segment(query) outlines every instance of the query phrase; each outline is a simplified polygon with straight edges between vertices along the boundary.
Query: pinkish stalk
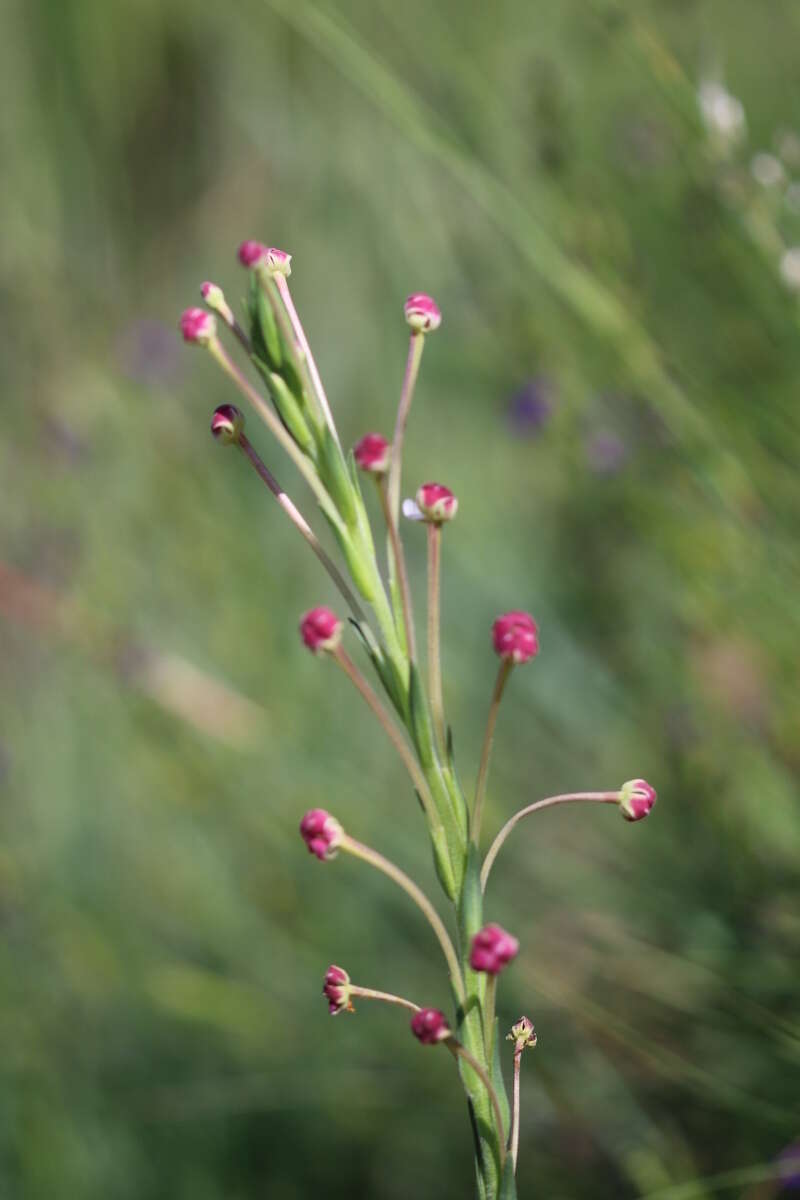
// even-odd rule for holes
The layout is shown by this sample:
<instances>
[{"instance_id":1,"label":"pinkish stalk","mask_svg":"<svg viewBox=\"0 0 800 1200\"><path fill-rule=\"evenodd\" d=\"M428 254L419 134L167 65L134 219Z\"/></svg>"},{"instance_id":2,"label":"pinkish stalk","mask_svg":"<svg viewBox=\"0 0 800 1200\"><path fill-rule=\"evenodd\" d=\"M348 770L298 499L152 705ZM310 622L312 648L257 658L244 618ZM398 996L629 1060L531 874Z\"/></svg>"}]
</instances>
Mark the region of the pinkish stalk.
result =
<instances>
[{"instance_id":1,"label":"pinkish stalk","mask_svg":"<svg viewBox=\"0 0 800 1200\"><path fill-rule=\"evenodd\" d=\"M388 493L390 509L395 523L399 520L402 459L404 435L412 400L425 340L424 334L420 332L411 332L405 371L397 414L394 435L392 443L392 456L389 470Z\"/></svg>"},{"instance_id":2,"label":"pinkish stalk","mask_svg":"<svg viewBox=\"0 0 800 1200\"><path fill-rule=\"evenodd\" d=\"M312 388L325 421L337 445L341 448L338 434L324 388L303 327L293 301L286 276L278 272L273 278L279 294L288 315L297 345L311 381Z\"/></svg>"},{"instance_id":3,"label":"pinkish stalk","mask_svg":"<svg viewBox=\"0 0 800 1200\"><path fill-rule=\"evenodd\" d=\"M420 1012L420 1007L407 999L385 992L361 987L354 985L350 985L349 988L350 995L377 1000L401 1006L411 1011L416 1012Z\"/></svg>"},{"instance_id":4,"label":"pinkish stalk","mask_svg":"<svg viewBox=\"0 0 800 1200\"><path fill-rule=\"evenodd\" d=\"M446 737L442 685L440 638L440 599L441 595L440 574L441 546L441 524L431 521L428 525L428 601L427 624L429 686L432 716L440 754L446 760Z\"/></svg>"},{"instance_id":5,"label":"pinkish stalk","mask_svg":"<svg viewBox=\"0 0 800 1200\"><path fill-rule=\"evenodd\" d=\"M377 476L376 480L382 509L387 527L395 570L400 589L408 655L412 664L417 662L416 637L413 616L411 593L402 542L399 535L398 528L390 507L386 482L384 476Z\"/></svg>"},{"instance_id":6,"label":"pinkish stalk","mask_svg":"<svg viewBox=\"0 0 800 1200\"><path fill-rule=\"evenodd\" d=\"M338 569L328 555L304 518L263 462L245 434L241 433L236 442L257 473L275 497L286 514L307 542L350 608L356 619L361 623L365 623L365 618L358 602Z\"/></svg>"},{"instance_id":7,"label":"pinkish stalk","mask_svg":"<svg viewBox=\"0 0 800 1200\"><path fill-rule=\"evenodd\" d=\"M566 803L575 802L619 803L619 791L611 792L585 792L561 794L540 800L520 810L509 819L497 835L486 856L481 869L481 889L485 891L487 880L496 856L507 838L517 823L525 817L539 810Z\"/></svg>"},{"instance_id":8,"label":"pinkish stalk","mask_svg":"<svg viewBox=\"0 0 800 1200\"><path fill-rule=\"evenodd\" d=\"M455 1058L462 1058L480 1078L490 1098L497 1128L500 1151L500 1170L501 1176L505 1163L506 1152L505 1143L505 1134L501 1110L496 1092L487 1071L479 1062L454 1036L447 1037L444 1043Z\"/></svg>"},{"instance_id":9,"label":"pinkish stalk","mask_svg":"<svg viewBox=\"0 0 800 1200\"><path fill-rule=\"evenodd\" d=\"M514 662L509 658L504 658L500 664L494 687L488 715L478 774L471 826L471 838L475 845L479 845L482 814L490 759L499 708L504 689Z\"/></svg>"},{"instance_id":10,"label":"pinkish stalk","mask_svg":"<svg viewBox=\"0 0 800 1200\"><path fill-rule=\"evenodd\" d=\"M512 1158L514 1173L516 1173L518 1154L520 1110L520 1082L522 1049L514 1051L513 1068L513 1099L511 1140L510 1151Z\"/></svg>"},{"instance_id":11,"label":"pinkish stalk","mask_svg":"<svg viewBox=\"0 0 800 1200\"><path fill-rule=\"evenodd\" d=\"M208 347L212 355L225 372L232 380L242 394L247 399L293 461L308 483L329 519L344 531L344 526L334 505L311 463L302 452L263 397L249 382L230 357L216 336L208 342Z\"/></svg>"},{"instance_id":12,"label":"pinkish stalk","mask_svg":"<svg viewBox=\"0 0 800 1200\"><path fill-rule=\"evenodd\" d=\"M338 848L347 852L374 867L392 879L414 902L423 913L438 939L449 968L453 988L460 1002L465 1003L465 990L460 966L451 940L439 915L431 902L418 886L397 866L373 849L344 834Z\"/></svg>"},{"instance_id":13,"label":"pinkish stalk","mask_svg":"<svg viewBox=\"0 0 800 1200\"><path fill-rule=\"evenodd\" d=\"M407 770L423 805L431 827L443 829L427 782L420 767L391 717L381 702L377 694L341 645L333 651L333 657L357 689L376 717L397 751Z\"/></svg>"}]
</instances>

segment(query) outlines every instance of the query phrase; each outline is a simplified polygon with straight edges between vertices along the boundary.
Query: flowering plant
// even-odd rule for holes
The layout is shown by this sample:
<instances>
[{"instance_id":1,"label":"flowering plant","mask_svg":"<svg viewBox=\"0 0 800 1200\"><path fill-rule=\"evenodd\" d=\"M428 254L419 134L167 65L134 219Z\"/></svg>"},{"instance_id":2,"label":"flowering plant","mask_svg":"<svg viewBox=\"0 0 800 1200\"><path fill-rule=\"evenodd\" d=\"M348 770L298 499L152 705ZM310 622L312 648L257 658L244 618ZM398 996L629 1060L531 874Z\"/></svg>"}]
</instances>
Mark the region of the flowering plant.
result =
<instances>
[{"instance_id":1,"label":"flowering plant","mask_svg":"<svg viewBox=\"0 0 800 1200\"><path fill-rule=\"evenodd\" d=\"M615 804L627 821L638 821L650 812L657 794L643 779L633 780L614 790L564 793L531 803L512 815L483 854L481 828L489 765L499 707L512 671L539 654L539 630L531 614L514 609L496 618L490 635L499 666L491 698L474 796L469 802L456 775L451 732L445 717L440 656L440 571L444 527L457 516L458 498L443 483L423 483L400 507L403 441L426 337L441 326L441 311L429 296L414 293L404 304L410 345L391 444L381 433L366 433L348 455L344 452L323 385L290 292L291 256L252 240L239 248L239 261L250 272L245 326L240 325L218 285L205 282L200 291L207 308L186 309L180 325L186 342L205 347L287 453L308 484L340 550L343 568L336 564L247 438L243 414L231 404L220 405L213 414L210 431L221 444L238 446L322 564L349 610L349 626L329 608L314 607L300 621L301 640L314 654L329 658L345 673L376 718L406 768L426 822L438 878L452 909L452 932L422 889L383 854L357 840L328 812L318 807L304 814L299 829L309 851L325 863L346 852L386 875L408 895L428 921L444 956L453 996L453 1020L437 1009L353 983L345 969L331 964L322 989L332 1015L354 1011L353 997L383 1001L412 1011L411 1031L422 1045L444 1045L456 1059L474 1133L477 1193L481 1200L514 1197L519 1135L521 1051L536 1044L536 1033L528 1016L515 1021L507 1038L513 1042L513 1105L508 1106L495 1013L497 978L519 953L518 939L494 923L484 923L484 896L496 855L519 820L552 805L577 802ZM428 557L426 673L420 670L412 596L399 524L400 513L426 526ZM374 480L386 535L387 573L383 577L358 472ZM250 361L248 375L224 346L217 317ZM346 631L371 667L372 683L346 647Z\"/></svg>"}]
</instances>

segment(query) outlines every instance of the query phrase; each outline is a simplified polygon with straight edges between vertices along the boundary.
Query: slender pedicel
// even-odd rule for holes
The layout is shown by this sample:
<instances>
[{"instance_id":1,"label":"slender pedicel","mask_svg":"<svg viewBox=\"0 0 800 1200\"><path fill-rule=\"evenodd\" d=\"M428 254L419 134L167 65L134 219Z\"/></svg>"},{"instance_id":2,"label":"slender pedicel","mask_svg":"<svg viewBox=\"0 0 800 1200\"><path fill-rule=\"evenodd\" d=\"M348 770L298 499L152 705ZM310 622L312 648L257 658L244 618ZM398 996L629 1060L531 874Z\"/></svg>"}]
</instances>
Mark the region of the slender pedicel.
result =
<instances>
[{"instance_id":1,"label":"slender pedicel","mask_svg":"<svg viewBox=\"0 0 800 1200\"><path fill-rule=\"evenodd\" d=\"M261 394L252 386L230 357L216 336L212 336L207 344L211 354L245 397L253 406L261 418L293 461L310 486L322 508L331 521L345 531L342 521L327 491L321 482L313 465L299 448Z\"/></svg>"},{"instance_id":2,"label":"slender pedicel","mask_svg":"<svg viewBox=\"0 0 800 1200\"><path fill-rule=\"evenodd\" d=\"M413 1012L419 1012L421 1007L402 997L381 991L361 987L356 985L352 985L350 990L352 995L364 998L378 1000L403 1007Z\"/></svg>"},{"instance_id":3,"label":"slender pedicel","mask_svg":"<svg viewBox=\"0 0 800 1200\"><path fill-rule=\"evenodd\" d=\"M425 341L424 333L411 331L405 371L398 408L392 444L393 448L392 459L389 470L388 491L390 508L396 524L399 517L403 446L404 436Z\"/></svg>"},{"instance_id":4,"label":"slender pedicel","mask_svg":"<svg viewBox=\"0 0 800 1200\"><path fill-rule=\"evenodd\" d=\"M512 1028L506 1040L515 1041L514 1056L513 1102L512 1115L512 1127L510 1145L514 1173L516 1173L519 1139L520 1099L520 1073L522 1053L526 1047L534 1048L537 1043L537 1037L533 1024L528 1017L523 1016Z\"/></svg>"},{"instance_id":5,"label":"slender pedicel","mask_svg":"<svg viewBox=\"0 0 800 1200\"><path fill-rule=\"evenodd\" d=\"M561 794L543 799L521 809L509 819L496 836L484 860L481 871L481 890L485 891L487 880L497 854L516 824L525 817L537 811L557 805L572 802L620 803L620 791L606 792L585 792Z\"/></svg>"},{"instance_id":6,"label":"slender pedicel","mask_svg":"<svg viewBox=\"0 0 800 1200\"><path fill-rule=\"evenodd\" d=\"M450 938L438 913L431 902L418 886L398 867L376 851L352 838L344 833L337 847L341 850L347 852L381 871L398 884L417 905L426 917L438 940L449 968L453 988L460 1003L465 1002L465 990L459 962Z\"/></svg>"},{"instance_id":7,"label":"slender pedicel","mask_svg":"<svg viewBox=\"0 0 800 1200\"><path fill-rule=\"evenodd\" d=\"M321 411L334 439L341 450L338 434L323 385L301 321L294 305L285 273L276 270L272 275L279 294L288 315L296 341L300 349L302 358L307 368L313 390Z\"/></svg>"},{"instance_id":8,"label":"slender pedicel","mask_svg":"<svg viewBox=\"0 0 800 1200\"><path fill-rule=\"evenodd\" d=\"M237 338L249 357L252 352L252 346L249 338L239 323L227 302L222 289L212 282L206 281L201 286L201 294L205 304L222 318Z\"/></svg>"},{"instance_id":9,"label":"slender pedicel","mask_svg":"<svg viewBox=\"0 0 800 1200\"><path fill-rule=\"evenodd\" d=\"M498 713L503 692L511 671L513 664L510 660L503 660L500 665L496 679L490 704L479 766L471 824L471 839L475 845L479 845L483 805L488 774L488 770Z\"/></svg>"},{"instance_id":10,"label":"slender pedicel","mask_svg":"<svg viewBox=\"0 0 800 1200\"><path fill-rule=\"evenodd\" d=\"M404 552L396 521L393 516L389 502L387 482L385 476L377 476L376 481L382 509L388 532L400 591L408 655L411 663L416 663L417 659L416 637L413 614L411 594Z\"/></svg>"},{"instance_id":11,"label":"slender pedicel","mask_svg":"<svg viewBox=\"0 0 800 1200\"><path fill-rule=\"evenodd\" d=\"M498 1098L495 1090L487 1071L471 1053L453 1036L444 1039L444 1043L456 1059L460 1057L474 1070L481 1080L489 1096L492 1106L498 1134L500 1153L500 1167L501 1175L505 1164L506 1154L506 1134Z\"/></svg>"},{"instance_id":12,"label":"slender pedicel","mask_svg":"<svg viewBox=\"0 0 800 1200\"><path fill-rule=\"evenodd\" d=\"M446 738L441 670L440 627L440 595L441 524L429 521L427 528L428 572L427 649L428 657L429 691L432 717L440 754L444 758L446 754Z\"/></svg>"},{"instance_id":13,"label":"slender pedicel","mask_svg":"<svg viewBox=\"0 0 800 1200\"><path fill-rule=\"evenodd\" d=\"M432 827L442 827L428 784L416 759L388 712L373 689L342 646L338 644L333 651L333 657L350 679L377 718L404 763L425 810L428 820Z\"/></svg>"},{"instance_id":14,"label":"slender pedicel","mask_svg":"<svg viewBox=\"0 0 800 1200\"><path fill-rule=\"evenodd\" d=\"M325 974L323 993L328 1002L330 1015L337 1015L343 1012L355 1012L351 999L354 996L381 1001L403 1007L415 1013L420 1011L419 1006L404 998L393 994L353 984L346 970L332 963Z\"/></svg>"},{"instance_id":15,"label":"slender pedicel","mask_svg":"<svg viewBox=\"0 0 800 1200\"><path fill-rule=\"evenodd\" d=\"M360 606L345 580L301 514L266 466L244 433L244 417L234 405L220 405L212 415L211 434L222 444L237 444L256 472L277 500L283 510L307 542L346 602L357 621L366 624L366 619Z\"/></svg>"}]
</instances>

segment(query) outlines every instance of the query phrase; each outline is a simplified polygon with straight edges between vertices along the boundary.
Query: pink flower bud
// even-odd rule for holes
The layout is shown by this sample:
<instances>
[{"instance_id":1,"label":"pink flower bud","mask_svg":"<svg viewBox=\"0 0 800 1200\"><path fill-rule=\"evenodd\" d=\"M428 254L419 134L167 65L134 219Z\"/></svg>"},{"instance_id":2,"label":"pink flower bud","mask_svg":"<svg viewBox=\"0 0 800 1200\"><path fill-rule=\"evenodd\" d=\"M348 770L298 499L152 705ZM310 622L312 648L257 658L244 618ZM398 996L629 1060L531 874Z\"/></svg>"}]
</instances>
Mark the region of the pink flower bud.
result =
<instances>
[{"instance_id":1,"label":"pink flower bud","mask_svg":"<svg viewBox=\"0 0 800 1200\"><path fill-rule=\"evenodd\" d=\"M224 404L217 407L212 416L210 428L214 438L222 444L227 445L238 440L244 428L244 417L240 410L231 404Z\"/></svg>"},{"instance_id":2,"label":"pink flower bud","mask_svg":"<svg viewBox=\"0 0 800 1200\"><path fill-rule=\"evenodd\" d=\"M266 265L271 274L280 274L288 277L291 273L291 255L286 252L274 247L267 248L267 258Z\"/></svg>"},{"instance_id":3,"label":"pink flower bud","mask_svg":"<svg viewBox=\"0 0 800 1200\"><path fill-rule=\"evenodd\" d=\"M438 306L430 296L420 293L409 295L405 302L404 311L406 321L413 331L426 333L437 330L441 323L441 312Z\"/></svg>"},{"instance_id":4,"label":"pink flower bud","mask_svg":"<svg viewBox=\"0 0 800 1200\"><path fill-rule=\"evenodd\" d=\"M445 486L437 483L428 483L421 486L416 493L416 503L425 518L437 524L448 521L454 518L458 509L458 500L451 490Z\"/></svg>"},{"instance_id":5,"label":"pink flower bud","mask_svg":"<svg viewBox=\"0 0 800 1200\"><path fill-rule=\"evenodd\" d=\"M344 969L335 965L331 965L326 973L324 981L323 994L328 1001L330 1015L336 1015L344 1011L354 1011L350 996L350 977Z\"/></svg>"},{"instance_id":6,"label":"pink flower bud","mask_svg":"<svg viewBox=\"0 0 800 1200\"><path fill-rule=\"evenodd\" d=\"M343 828L333 816L323 809L313 809L306 813L300 824L300 831L310 853L314 854L322 861L328 861L335 857L344 835Z\"/></svg>"},{"instance_id":7,"label":"pink flower bud","mask_svg":"<svg viewBox=\"0 0 800 1200\"><path fill-rule=\"evenodd\" d=\"M390 443L380 433L368 433L354 446L354 459L361 470L378 474L383 474L388 470L391 450Z\"/></svg>"},{"instance_id":8,"label":"pink flower bud","mask_svg":"<svg viewBox=\"0 0 800 1200\"><path fill-rule=\"evenodd\" d=\"M238 258L241 265L249 269L254 269L260 266L266 265L269 249L261 242L254 240L246 240L239 245L238 254Z\"/></svg>"},{"instance_id":9,"label":"pink flower bud","mask_svg":"<svg viewBox=\"0 0 800 1200\"><path fill-rule=\"evenodd\" d=\"M216 334L216 322L214 316L199 307L192 307L185 310L182 315L180 324L183 337L186 342L206 346Z\"/></svg>"},{"instance_id":10,"label":"pink flower bud","mask_svg":"<svg viewBox=\"0 0 800 1200\"><path fill-rule=\"evenodd\" d=\"M201 286L201 294L206 305L220 316L230 328L235 324L234 314L225 299L224 293L220 287L212 282L206 281Z\"/></svg>"},{"instance_id":11,"label":"pink flower bud","mask_svg":"<svg viewBox=\"0 0 800 1200\"><path fill-rule=\"evenodd\" d=\"M523 1015L512 1027L505 1040L515 1041L515 1053L520 1053L526 1047L535 1047L537 1043L537 1037L534 1026L531 1020Z\"/></svg>"},{"instance_id":12,"label":"pink flower bud","mask_svg":"<svg viewBox=\"0 0 800 1200\"><path fill-rule=\"evenodd\" d=\"M451 1032L444 1014L439 1010L432 1008L424 1008L415 1013L411 1021L412 1032L423 1045L434 1045L450 1036Z\"/></svg>"},{"instance_id":13,"label":"pink flower bud","mask_svg":"<svg viewBox=\"0 0 800 1200\"><path fill-rule=\"evenodd\" d=\"M656 802L657 794L654 788L643 779L635 779L625 783L619 793L620 810L624 818L629 821L638 821L647 816Z\"/></svg>"},{"instance_id":14,"label":"pink flower bud","mask_svg":"<svg viewBox=\"0 0 800 1200\"><path fill-rule=\"evenodd\" d=\"M473 970L494 975L498 974L518 953L519 941L496 924L488 924L473 937L469 964Z\"/></svg>"},{"instance_id":15,"label":"pink flower bud","mask_svg":"<svg viewBox=\"0 0 800 1200\"><path fill-rule=\"evenodd\" d=\"M300 630L303 642L313 653L335 650L340 643L343 623L330 609L321 606L314 609L305 614L300 624Z\"/></svg>"},{"instance_id":16,"label":"pink flower bud","mask_svg":"<svg viewBox=\"0 0 800 1200\"><path fill-rule=\"evenodd\" d=\"M531 615L523 611L513 610L497 618L492 625L492 636L494 649L498 656L515 664L522 664L537 654L539 649L537 625Z\"/></svg>"}]
</instances>

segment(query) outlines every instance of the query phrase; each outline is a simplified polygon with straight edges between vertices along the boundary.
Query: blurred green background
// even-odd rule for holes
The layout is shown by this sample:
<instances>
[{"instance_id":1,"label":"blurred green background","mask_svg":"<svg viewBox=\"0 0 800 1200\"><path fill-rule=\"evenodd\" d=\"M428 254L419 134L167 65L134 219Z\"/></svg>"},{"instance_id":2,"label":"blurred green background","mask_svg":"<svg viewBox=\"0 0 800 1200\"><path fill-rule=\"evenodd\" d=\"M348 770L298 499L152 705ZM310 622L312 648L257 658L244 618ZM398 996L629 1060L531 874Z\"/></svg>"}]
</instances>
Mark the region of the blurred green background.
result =
<instances>
[{"instance_id":1,"label":"blurred green background","mask_svg":"<svg viewBox=\"0 0 800 1200\"><path fill-rule=\"evenodd\" d=\"M528 607L541 624L541 656L512 679L500 721L486 827L551 791L612 787L641 774L658 786L660 804L645 825L627 826L610 810L554 810L521 827L498 862L487 911L524 942L498 1002L502 1023L530 1014L541 1040L524 1065L520 1197L771 1197L787 1186L774 1164L800 1133L798 1016L800 691L797 687L800 327L791 248L800 238L800 10L792 0L555 0L334 0L113 0L4 0L0 43L2 511L0 518L0 1195L15 1200L293 1200L310 1196L465 1197L473 1188L469 1127L449 1056L419 1051L401 1014L372 1005L332 1023L319 993L325 968L337 961L359 982L443 1006L448 1000L433 938L401 894L351 860L323 867L306 853L295 830L305 809L321 804L437 892L422 825L399 766L340 675L300 647L298 614L335 598L317 565L243 461L207 435L212 406L234 396L207 357L180 344L176 320L209 277L237 301L245 283L234 248L250 236L293 252L293 286L346 443L392 425L407 344L401 304L410 290L431 291L445 318L427 349L407 443L406 488L440 477L461 497L460 517L444 537L444 688L463 780L472 781L495 666L487 630L498 611ZM250 434L310 518L313 503L253 419ZM419 617L424 605L424 537L406 531Z\"/></svg>"}]
</instances>

